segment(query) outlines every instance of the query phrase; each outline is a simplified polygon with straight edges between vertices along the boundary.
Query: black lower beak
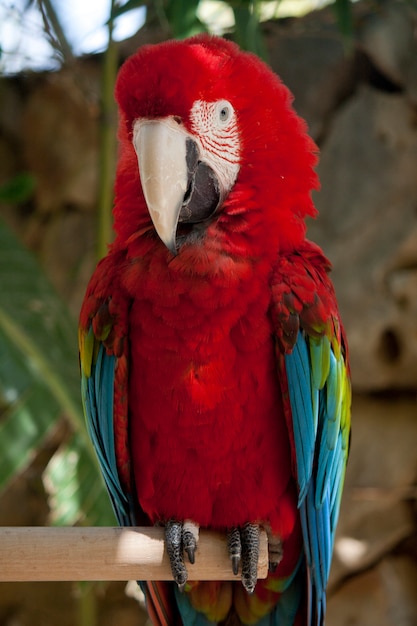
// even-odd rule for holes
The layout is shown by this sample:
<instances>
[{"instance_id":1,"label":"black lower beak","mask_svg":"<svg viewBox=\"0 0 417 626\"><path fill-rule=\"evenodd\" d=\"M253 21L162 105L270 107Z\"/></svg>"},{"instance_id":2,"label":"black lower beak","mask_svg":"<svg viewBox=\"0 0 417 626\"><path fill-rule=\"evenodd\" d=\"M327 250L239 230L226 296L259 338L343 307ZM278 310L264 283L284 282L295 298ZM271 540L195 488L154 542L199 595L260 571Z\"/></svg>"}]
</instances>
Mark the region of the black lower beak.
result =
<instances>
[{"instance_id":1,"label":"black lower beak","mask_svg":"<svg viewBox=\"0 0 417 626\"><path fill-rule=\"evenodd\" d=\"M213 170L205 163L199 160L198 148L195 142L188 138L186 142L187 188L180 211L178 223L185 224L196 224L207 220L215 213L220 201L220 190L217 178Z\"/></svg>"}]
</instances>

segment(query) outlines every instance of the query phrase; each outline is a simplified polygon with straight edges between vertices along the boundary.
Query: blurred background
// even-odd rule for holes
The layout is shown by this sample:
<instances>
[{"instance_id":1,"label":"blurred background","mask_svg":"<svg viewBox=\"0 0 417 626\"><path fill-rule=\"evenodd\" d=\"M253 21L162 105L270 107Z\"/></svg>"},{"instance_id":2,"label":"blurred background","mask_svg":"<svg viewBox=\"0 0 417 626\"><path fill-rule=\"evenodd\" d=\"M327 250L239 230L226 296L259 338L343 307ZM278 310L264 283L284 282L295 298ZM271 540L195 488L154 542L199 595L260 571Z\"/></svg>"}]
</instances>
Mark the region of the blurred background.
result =
<instances>
[{"instance_id":1,"label":"blurred background","mask_svg":"<svg viewBox=\"0 0 417 626\"><path fill-rule=\"evenodd\" d=\"M0 11L0 525L115 524L85 433L79 392L76 320L88 279L111 238L111 212L117 117L113 100L113 84L119 64L140 45L205 30L230 37L262 56L293 91L295 109L305 118L322 154L318 171L323 189L314 197L321 216L309 225L309 237L319 243L334 265L333 277L349 341L354 392L352 449L329 589L328 626L417 626L417 4L415 0L340 0L325 6L311 0L155 0L135 1L1 0ZM0 626L136 626L147 622L128 586L121 583L0 583Z\"/></svg>"}]
</instances>

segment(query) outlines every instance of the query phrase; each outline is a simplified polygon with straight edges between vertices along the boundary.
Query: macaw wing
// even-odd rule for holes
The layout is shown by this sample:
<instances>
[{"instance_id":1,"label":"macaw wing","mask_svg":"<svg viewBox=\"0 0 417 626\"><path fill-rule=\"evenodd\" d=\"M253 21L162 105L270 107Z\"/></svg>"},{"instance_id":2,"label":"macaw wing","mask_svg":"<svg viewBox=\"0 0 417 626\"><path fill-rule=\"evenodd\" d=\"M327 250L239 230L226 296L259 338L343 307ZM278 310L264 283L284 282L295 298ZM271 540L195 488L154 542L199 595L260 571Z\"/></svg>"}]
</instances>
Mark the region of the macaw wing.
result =
<instances>
[{"instance_id":1,"label":"macaw wing","mask_svg":"<svg viewBox=\"0 0 417 626\"><path fill-rule=\"evenodd\" d=\"M285 356L285 363L293 429L300 512L307 563L312 580L318 615L317 624L321 623L321 617L325 612L325 591L329 575L348 452L349 432L350 385L345 364L342 355L336 356L327 337L319 339L310 337L300 330L293 351Z\"/></svg>"},{"instance_id":2,"label":"macaw wing","mask_svg":"<svg viewBox=\"0 0 417 626\"><path fill-rule=\"evenodd\" d=\"M339 320L333 289L326 273L327 262L316 247L308 243L303 253L287 258L275 275L273 288L278 347L278 358L286 415L292 446L294 471L298 487L298 500L309 579L309 624L322 624L325 612L326 589L330 568L349 446L351 393L345 341Z\"/></svg>"},{"instance_id":3,"label":"macaw wing","mask_svg":"<svg viewBox=\"0 0 417 626\"><path fill-rule=\"evenodd\" d=\"M129 299L118 289L118 281L111 270L118 265L111 256L100 262L89 284L80 314L79 339L82 402L88 431L95 450L116 517L120 525L127 526L135 524L135 509L132 497L133 492L130 465L130 453L128 443L128 359L126 343Z\"/></svg>"},{"instance_id":4,"label":"macaw wing","mask_svg":"<svg viewBox=\"0 0 417 626\"><path fill-rule=\"evenodd\" d=\"M92 325L86 332L80 331L81 390L83 406L88 432L94 447L117 520L121 526L129 526L135 524L131 497L119 476L118 463L116 456L115 435L115 408L114 404L115 396L115 384L119 362L118 358L113 354L108 354L104 345L94 335Z\"/></svg>"},{"instance_id":5,"label":"macaw wing","mask_svg":"<svg viewBox=\"0 0 417 626\"><path fill-rule=\"evenodd\" d=\"M148 525L149 521L137 503L132 475L129 443L128 412L128 318L129 302L121 291L117 290L117 279L112 270L120 266L121 260L115 260L110 256L101 261L89 284L80 315L79 341L82 399L88 431L94 447L116 517L120 526ZM170 583L152 581L139 583L145 594L148 613L154 626L174 626L179 623L173 587Z\"/></svg>"}]
</instances>

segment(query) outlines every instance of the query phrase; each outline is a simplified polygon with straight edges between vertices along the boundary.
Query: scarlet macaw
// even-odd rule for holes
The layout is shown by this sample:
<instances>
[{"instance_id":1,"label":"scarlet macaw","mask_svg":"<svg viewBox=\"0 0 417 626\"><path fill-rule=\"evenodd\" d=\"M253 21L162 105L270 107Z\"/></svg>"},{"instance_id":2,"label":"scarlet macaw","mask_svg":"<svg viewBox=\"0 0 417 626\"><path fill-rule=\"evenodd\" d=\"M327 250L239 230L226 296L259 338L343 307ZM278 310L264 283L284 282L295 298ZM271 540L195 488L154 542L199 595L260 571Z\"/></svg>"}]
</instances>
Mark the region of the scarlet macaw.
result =
<instances>
[{"instance_id":1,"label":"scarlet macaw","mask_svg":"<svg viewBox=\"0 0 417 626\"><path fill-rule=\"evenodd\" d=\"M323 625L326 590L348 452L350 421L350 389L346 344L329 273L330 265L319 248L306 239L305 217L316 215L310 192L319 185L314 169L317 149L292 107L290 92L261 60L221 38L200 35L188 40L145 46L122 65L115 90L120 112L120 151L115 188L114 226L116 237L90 281L80 315L80 346L83 402L88 426L120 525L164 523L175 583L142 583L153 624L209 625L214 624ZM241 582L188 582L184 551L191 562L198 557L198 526L227 531L233 571L241 567ZM256 565L260 526L266 527L269 537L270 575L257 583Z\"/></svg>"}]
</instances>

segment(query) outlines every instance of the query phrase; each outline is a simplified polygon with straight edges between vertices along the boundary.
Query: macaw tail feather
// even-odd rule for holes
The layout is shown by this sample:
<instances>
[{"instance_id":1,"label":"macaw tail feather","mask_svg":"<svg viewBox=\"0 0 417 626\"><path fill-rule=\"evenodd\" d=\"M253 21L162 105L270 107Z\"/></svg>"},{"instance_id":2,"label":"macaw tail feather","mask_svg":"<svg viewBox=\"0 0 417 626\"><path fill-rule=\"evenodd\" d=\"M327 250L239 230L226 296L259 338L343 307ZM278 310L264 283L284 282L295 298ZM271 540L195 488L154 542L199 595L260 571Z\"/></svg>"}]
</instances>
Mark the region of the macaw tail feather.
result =
<instances>
[{"instance_id":1,"label":"macaw tail feather","mask_svg":"<svg viewBox=\"0 0 417 626\"><path fill-rule=\"evenodd\" d=\"M305 604L303 600L305 588L305 569L304 564L300 564L295 574L288 580L288 584L279 596L278 600L265 614L262 599L255 600L256 591L249 601L252 611L246 618L241 605L239 610L238 596L247 593L240 587L240 583L223 583L226 589L231 589L235 602L221 619L213 618L213 609L208 608L207 613L203 609L197 610L193 605L189 594L178 590L177 586L171 583L149 582L143 585L147 600L147 609L151 620L154 626L305 626L307 617L303 608ZM203 595L209 594L212 590L208 589ZM215 583L221 587L222 583Z\"/></svg>"}]
</instances>

